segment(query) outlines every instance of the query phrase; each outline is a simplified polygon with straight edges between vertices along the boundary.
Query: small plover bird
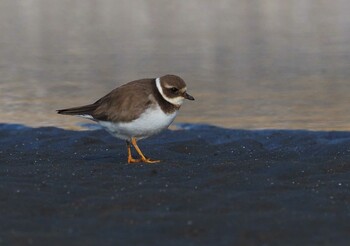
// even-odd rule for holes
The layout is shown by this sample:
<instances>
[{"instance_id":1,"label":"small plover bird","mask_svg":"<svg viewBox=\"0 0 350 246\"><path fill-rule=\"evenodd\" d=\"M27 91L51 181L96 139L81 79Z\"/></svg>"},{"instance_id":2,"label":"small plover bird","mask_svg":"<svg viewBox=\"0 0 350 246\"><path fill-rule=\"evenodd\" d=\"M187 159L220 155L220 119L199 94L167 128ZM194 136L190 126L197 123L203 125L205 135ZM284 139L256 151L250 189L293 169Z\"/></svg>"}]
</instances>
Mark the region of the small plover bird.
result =
<instances>
[{"instance_id":1,"label":"small plover bird","mask_svg":"<svg viewBox=\"0 0 350 246\"><path fill-rule=\"evenodd\" d=\"M167 75L153 79L141 79L127 83L113 90L109 93L92 104L78 107L57 110L57 114L72 115L83 117L94 121L98 123L111 134L117 138L125 140L127 145L128 163L135 163L139 162L152 163L160 162L157 160L153 160L145 156L137 145L137 140L143 139L158 133L168 128L175 118L184 100L184 99L195 100L192 96L188 94L186 84L183 79L175 75ZM141 158L133 159L131 152L131 144L135 149Z\"/></svg>"}]
</instances>

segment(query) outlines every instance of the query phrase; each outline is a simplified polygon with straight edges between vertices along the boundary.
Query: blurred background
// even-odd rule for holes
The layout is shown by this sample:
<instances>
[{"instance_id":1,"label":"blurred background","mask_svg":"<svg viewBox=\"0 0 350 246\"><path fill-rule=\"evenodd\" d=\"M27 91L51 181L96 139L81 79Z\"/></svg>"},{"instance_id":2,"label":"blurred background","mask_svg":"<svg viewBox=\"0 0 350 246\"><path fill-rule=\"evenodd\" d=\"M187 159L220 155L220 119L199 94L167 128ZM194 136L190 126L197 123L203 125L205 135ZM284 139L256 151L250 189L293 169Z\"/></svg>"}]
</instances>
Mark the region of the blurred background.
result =
<instances>
[{"instance_id":1,"label":"blurred background","mask_svg":"<svg viewBox=\"0 0 350 246\"><path fill-rule=\"evenodd\" d=\"M0 122L22 123L32 126L54 126L77 129L80 122L89 122L79 118L56 115L56 109L91 103L121 84L135 79L156 77L167 74L177 74L187 82L189 93L195 97L196 101L184 104L175 122L207 123L226 127L244 129L281 128L285 129L350 130L350 2L346 0L283 0L249 0L191 0L181 1L159 0L15 0L0 0Z\"/></svg>"}]
</instances>

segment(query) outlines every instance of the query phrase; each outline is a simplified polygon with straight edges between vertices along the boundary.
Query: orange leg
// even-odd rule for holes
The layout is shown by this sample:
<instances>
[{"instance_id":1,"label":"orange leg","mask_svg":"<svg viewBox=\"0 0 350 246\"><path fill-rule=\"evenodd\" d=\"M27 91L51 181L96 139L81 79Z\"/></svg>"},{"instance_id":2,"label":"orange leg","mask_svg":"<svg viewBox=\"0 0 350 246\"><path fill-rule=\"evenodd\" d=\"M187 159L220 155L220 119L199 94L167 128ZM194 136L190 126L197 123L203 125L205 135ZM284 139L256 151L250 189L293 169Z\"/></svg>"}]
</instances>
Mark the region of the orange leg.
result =
<instances>
[{"instance_id":1,"label":"orange leg","mask_svg":"<svg viewBox=\"0 0 350 246\"><path fill-rule=\"evenodd\" d=\"M128 163L137 163L143 161L140 159L135 159L132 157L131 150L130 142L128 141L126 141L128 154Z\"/></svg>"},{"instance_id":2,"label":"orange leg","mask_svg":"<svg viewBox=\"0 0 350 246\"><path fill-rule=\"evenodd\" d=\"M146 157L142 152L138 146L136 142L136 138L132 138L131 141L132 144L139 155L140 155L141 159L140 161L147 163L156 163L161 161L159 160L151 160L151 159Z\"/></svg>"}]
</instances>

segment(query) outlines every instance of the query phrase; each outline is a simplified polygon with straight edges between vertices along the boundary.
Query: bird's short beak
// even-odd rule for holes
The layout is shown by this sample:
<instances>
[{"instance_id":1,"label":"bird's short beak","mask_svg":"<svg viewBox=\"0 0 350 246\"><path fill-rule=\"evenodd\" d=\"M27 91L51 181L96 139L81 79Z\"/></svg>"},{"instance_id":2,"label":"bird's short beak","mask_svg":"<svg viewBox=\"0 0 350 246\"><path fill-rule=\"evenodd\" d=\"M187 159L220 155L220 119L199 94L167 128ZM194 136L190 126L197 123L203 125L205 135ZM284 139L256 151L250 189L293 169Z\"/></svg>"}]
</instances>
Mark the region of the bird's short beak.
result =
<instances>
[{"instance_id":1,"label":"bird's short beak","mask_svg":"<svg viewBox=\"0 0 350 246\"><path fill-rule=\"evenodd\" d=\"M195 100L194 97L193 97L185 92L183 96L185 99L191 100Z\"/></svg>"}]
</instances>

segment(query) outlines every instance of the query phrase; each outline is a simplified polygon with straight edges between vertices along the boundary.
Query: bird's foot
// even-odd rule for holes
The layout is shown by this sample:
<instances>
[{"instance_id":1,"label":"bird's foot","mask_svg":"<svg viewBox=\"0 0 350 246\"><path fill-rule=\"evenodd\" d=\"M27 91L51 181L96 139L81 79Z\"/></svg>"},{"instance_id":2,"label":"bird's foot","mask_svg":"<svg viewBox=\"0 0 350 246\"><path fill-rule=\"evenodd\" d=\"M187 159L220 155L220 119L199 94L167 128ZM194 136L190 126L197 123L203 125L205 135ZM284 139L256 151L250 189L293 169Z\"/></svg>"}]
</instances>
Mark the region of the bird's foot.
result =
<instances>
[{"instance_id":1,"label":"bird's foot","mask_svg":"<svg viewBox=\"0 0 350 246\"><path fill-rule=\"evenodd\" d=\"M133 137L131 140L131 142L129 141L125 142L127 143L128 153L128 163L135 163L142 162L150 164L155 163L157 163L161 161L159 160L153 160L145 156L142 152L138 146L136 142L136 138ZM134 159L131 155L131 148L130 143L132 144L137 152L141 158L139 159Z\"/></svg>"},{"instance_id":2,"label":"bird's foot","mask_svg":"<svg viewBox=\"0 0 350 246\"><path fill-rule=\"evenodd\" d=\"M132 158L128 158L128 164L138 163L143 162L149 164L158 163L161 161L159 160L153 160L147 157L138 159L135 159L131 157Z\"/></svg>"},{"instance_id":3,"label":"bird's foot","mask_svg":"<svg viewBox=\"0 0 350 246\"><path fill-rule=\"evenodd\" d=\"M128 157L128 162L129 164L142 162L144 160L140 159L135 159L131 157Z\"/></svg>"},{"instance_id":4,"label":"bird's foot","mask_svg":"<svg viewBox=\"0 0 350 246\"><path fill-rule=\"evenodd\" d=\"M147 157L141 159L143 163L144 162L149 164L158 163L160 162L160 160L153 160Z\"/></svg>"}]
</instances>

